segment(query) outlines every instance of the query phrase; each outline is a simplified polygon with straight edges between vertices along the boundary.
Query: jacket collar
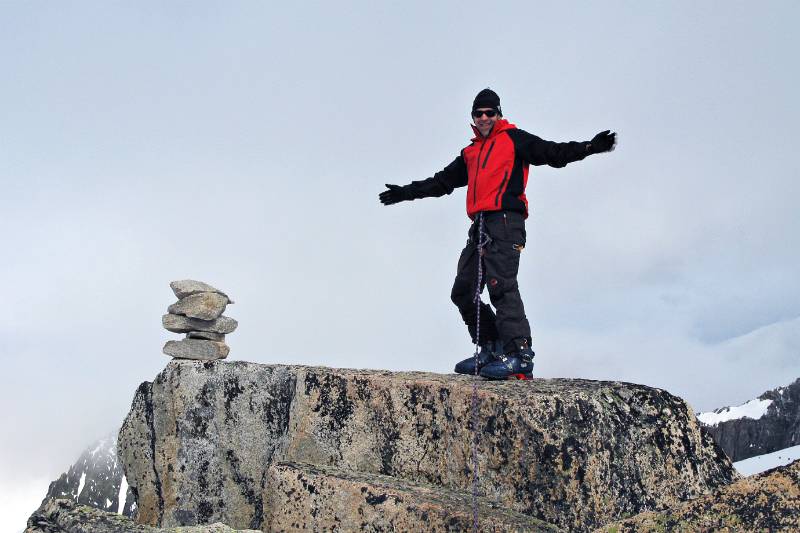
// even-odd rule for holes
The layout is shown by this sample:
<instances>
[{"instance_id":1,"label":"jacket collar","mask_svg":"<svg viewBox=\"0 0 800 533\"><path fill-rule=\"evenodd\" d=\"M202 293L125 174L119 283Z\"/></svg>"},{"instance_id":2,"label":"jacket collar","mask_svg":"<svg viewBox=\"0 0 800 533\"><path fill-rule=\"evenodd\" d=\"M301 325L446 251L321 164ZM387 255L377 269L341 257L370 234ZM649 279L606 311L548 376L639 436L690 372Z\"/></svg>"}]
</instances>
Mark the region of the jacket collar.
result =
<instances>
[{"instance_id":1,"label":"jacket collar","mask_svg":"<svg viewBox=\"0 0 800 533\"><path fill-rule=\"evenodd\" d=\"M502 132L511 129L516 129L515 125L510 123L505 119L498 119L495 123L492 129L487 137L485 139L480 133L480 132L474 124L470 124L475 136L470 140L473 142L479 142L490 139Z\"/></svg>"}]
</instances>

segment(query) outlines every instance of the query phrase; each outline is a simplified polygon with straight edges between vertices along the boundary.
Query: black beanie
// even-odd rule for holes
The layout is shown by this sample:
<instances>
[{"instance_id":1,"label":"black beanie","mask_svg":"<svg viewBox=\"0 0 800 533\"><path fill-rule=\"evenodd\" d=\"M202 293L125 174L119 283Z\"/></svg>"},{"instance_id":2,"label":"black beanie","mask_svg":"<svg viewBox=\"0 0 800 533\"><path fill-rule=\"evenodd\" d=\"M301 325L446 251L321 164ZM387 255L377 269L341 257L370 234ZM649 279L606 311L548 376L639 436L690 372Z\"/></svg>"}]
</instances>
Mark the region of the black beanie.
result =
<instances>
[{"instance_id":1,"label":"black beanie","mask_svg":"<svg viewBox=\"0 0 800 533\"><path fill-rule=\"evenodd\" d=\"M479 108L489 108L496 109L500 115L502 115L502 111L500 107L500 101L499 97L495 92L488 88L487 88L480 91L475 98L472 107L472 111Z\"/></svg>"}]
</instances>

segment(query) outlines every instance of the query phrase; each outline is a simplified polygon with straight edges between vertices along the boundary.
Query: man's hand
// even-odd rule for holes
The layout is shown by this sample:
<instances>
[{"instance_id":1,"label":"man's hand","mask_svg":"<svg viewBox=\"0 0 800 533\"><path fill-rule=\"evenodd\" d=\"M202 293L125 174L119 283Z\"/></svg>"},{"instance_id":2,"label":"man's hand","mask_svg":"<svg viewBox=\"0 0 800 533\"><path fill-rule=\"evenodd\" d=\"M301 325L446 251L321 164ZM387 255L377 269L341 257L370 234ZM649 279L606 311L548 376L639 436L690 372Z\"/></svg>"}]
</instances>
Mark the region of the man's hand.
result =
<instances>
[{"instance_id":1,"label":"man's hand","mask_svg":"<svg viewBox=\"0 0 800 533\"><path fill-rule=\"evenodd\" d=\"M388 189L385 191L379 194L379 198L382 203L387 206L407 200L411 200L404 187L391 184L385 184Z\"/></svg>"},{"instance_id":2,"label":"man's hand","mask_svg":"<svg viewBox=\"0 0 800 533\"><path fill-rule=\"evenodd\" d=\"M591 140L587 146L587 151L591 154L613 151L616 145L616 132L611 133L609 129L599 133Z\"/></svg>"}]
</instances>

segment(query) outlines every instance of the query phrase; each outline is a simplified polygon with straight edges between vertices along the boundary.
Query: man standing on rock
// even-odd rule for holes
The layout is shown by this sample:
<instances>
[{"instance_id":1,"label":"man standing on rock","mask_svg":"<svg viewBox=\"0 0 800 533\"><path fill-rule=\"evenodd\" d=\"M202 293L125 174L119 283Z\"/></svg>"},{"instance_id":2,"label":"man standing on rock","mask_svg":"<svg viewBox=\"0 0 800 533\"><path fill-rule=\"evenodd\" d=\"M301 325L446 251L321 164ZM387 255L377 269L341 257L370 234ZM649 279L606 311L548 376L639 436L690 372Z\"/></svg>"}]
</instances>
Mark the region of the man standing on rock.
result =
<instances>
[{"instance_id":1,"label":"man standing on rock","mask_svg":"<svg viewBox=\"0 0 800 533\"><path fill-rule=\"evenodd\" d=\"M530 165L547 165L559 168L590 155L614 150L617 135L607 130L596 135L591 141L558 143L544 140L518 128L503 118L498 95L488 88L479 92L473 101L472 112L474 138L449 165L432 177L403 186L386 184L387 189L378 196L384 205L428 197L438 197L452 193L455 188L467 186L467 214L473 222L468 231L468 241L459 258L451 299L458 308L474 343L481 346L480 353L458 363L455 368L456 373L477 374L489 379L531 379L534 353L531 347L531 332L519 291L517 280L520 255L526 243L525 219L528 215L528 203L525 193ZM480 293L487 284L491 302L496 310L480 300ZM481 273L480 292L477 285L479 268ZM479 266L478 257L484 259Z\"/></svg>"}]
</instances>

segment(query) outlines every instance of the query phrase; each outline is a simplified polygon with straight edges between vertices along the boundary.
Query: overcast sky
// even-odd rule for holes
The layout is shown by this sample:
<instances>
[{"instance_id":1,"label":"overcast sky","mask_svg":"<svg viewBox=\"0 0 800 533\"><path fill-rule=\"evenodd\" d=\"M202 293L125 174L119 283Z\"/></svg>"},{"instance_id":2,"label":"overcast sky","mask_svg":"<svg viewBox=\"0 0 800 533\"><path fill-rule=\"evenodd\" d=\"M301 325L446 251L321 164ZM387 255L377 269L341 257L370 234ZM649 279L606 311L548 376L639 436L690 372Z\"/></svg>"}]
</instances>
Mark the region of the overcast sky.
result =
<instances>
[{"instance_id":1,"label":"overcast sky","mask_svg":"<svg viewBox=\"0 0 800 533\"><path fill-rule=\"evenodd\" d=\"M739 403L800 376L800 251L797 71L798 2L692 2L512 3L306 2L300 7L267 2L6 2L0 4L0 205L3 233L0 350L1 361L0 514L21 527L52 481L88 444L122 423L137 384L152 379L169 360L160 350L173 335L161 329L160 318L174 298L167 284L173 279L201 279L229 293L237 303L226 312L241 324L228 339L232 360L447 372L473 349L449 294L458 256L466 238L465 188L445 197L382 207L376 199L384 184L427 178L452 160L471 138L468 115L474 94L488 85L499 93L506 119L550 141L587 140L605 128L619 131L619 149L562 168L532 167L527 192L532 207L519 281L534 335L538 376L625 380L660 387L685 398L698 411Z\"/></svg>"}]
</instances>

